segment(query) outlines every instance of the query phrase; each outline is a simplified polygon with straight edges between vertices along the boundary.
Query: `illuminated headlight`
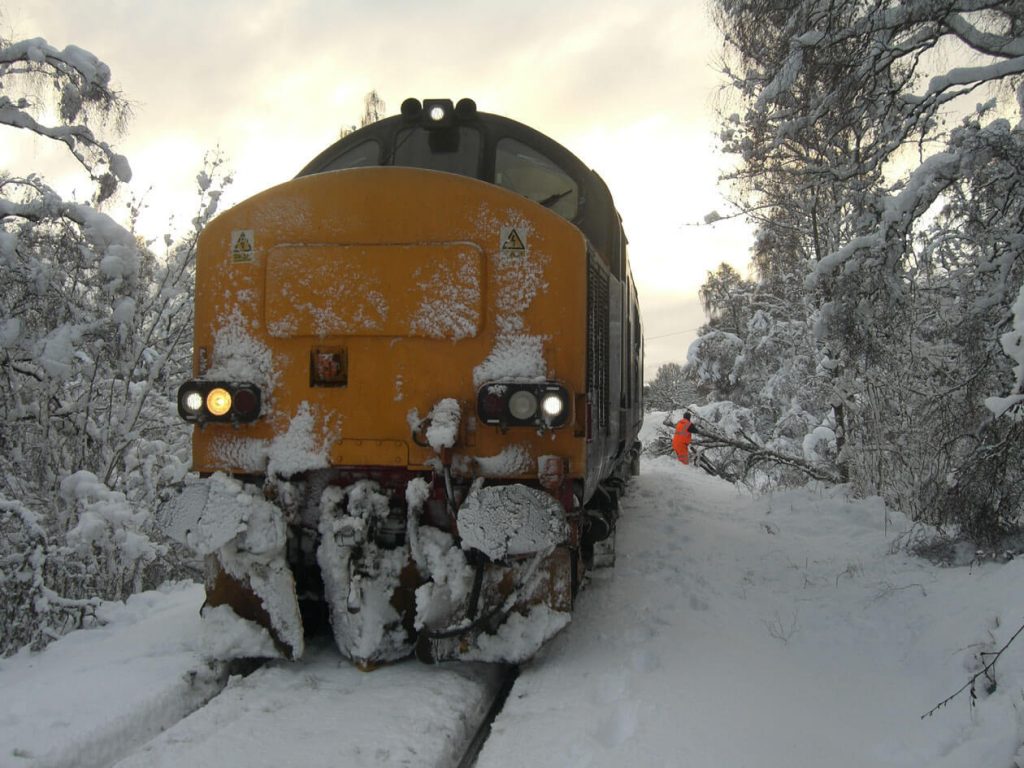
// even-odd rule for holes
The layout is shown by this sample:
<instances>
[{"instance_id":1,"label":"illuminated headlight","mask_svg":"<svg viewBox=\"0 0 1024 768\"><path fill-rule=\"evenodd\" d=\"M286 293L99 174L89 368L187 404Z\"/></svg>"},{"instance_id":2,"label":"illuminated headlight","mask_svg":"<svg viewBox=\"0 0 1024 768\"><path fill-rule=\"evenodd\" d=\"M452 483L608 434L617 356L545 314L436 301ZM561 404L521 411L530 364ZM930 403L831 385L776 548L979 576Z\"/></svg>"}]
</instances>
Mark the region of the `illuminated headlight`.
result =
<instances>
[{"instance_id":1,"label":"illuminated headlight","mask_svg":"<svg viewBox=\"0 0 1024 768\"><path fill-rule=\"evenodd\" d=\"M205 400L202 393L193 389L183 393L181 397L181 403L184 409L187 413L195 415L200 413L203 407Z\"/></svg>"},{"instance_id":2,"label":"illuminated headlight","mask_svg":"<svg viewBox=\"0 0 1024 768\"><path fill-rule=\"evenodd\" d=\"M567 403L562 397L561 393L549 392L543 396L541 408L546 419L551 420L556 419L562 414L566 407Z\"/></svg>"},{"instance_id":3,"label":"illuminated headlight","mask_svg":"<svg viewBox=\"0 0 1024 768\"><path fill-rule=\"evenodd\" d=\"M442 106L436 105L429 109L429 116L432 121L437 122L443 121L446 115L445 109Z\"/></svg>"},{"instance_id":4,"label":"illuminated headlight","mask_svg":"<svg viewBox=\"0 0 1024 768\"><path fill-rule=\"evenodd\" d=\"M254 421L259 418L262 404L260 389L255 384L240 382L215 382L195 380L186 382L178 389L178 415L186 421L194 423L217 422L245 423Z\"/></svg>"},{"instance_id":5,"label":"illuminated headlight","mask_svg":"<svg viewBox=\"0 0 1024 768\"><path fill-rule=\"evenodd\" d=\"M501 427L526 426L553 428L564 426L570 420L570 393L564 386L556 382L523 383L515 382L494 382L483 386L478 392L477 405L478 417L482 423Z\"/></svg>"}]
</instances>

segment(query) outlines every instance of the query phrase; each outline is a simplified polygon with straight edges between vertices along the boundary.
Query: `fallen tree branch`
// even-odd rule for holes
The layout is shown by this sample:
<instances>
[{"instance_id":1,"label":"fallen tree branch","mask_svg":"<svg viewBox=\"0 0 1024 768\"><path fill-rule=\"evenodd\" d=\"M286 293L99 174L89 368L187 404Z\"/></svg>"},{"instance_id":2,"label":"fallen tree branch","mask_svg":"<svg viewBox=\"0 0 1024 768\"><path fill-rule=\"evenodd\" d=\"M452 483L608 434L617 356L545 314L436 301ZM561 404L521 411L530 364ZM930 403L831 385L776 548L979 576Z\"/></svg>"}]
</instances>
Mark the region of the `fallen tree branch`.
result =
<instances>
[{"instance_id":1,"label":"fallen tree branch","mask_svg":"<svg viewBox=\"0 0 1024 768\"><path fill-rule=\"evenodd\" d=\"M839 469L823 464L809 461L803 457L780 452L765 446L743 432L736 435L727 435L709 426L703 420L695 428L693 445L706 449L711 448L734 448L747 454L746 463L748 469L762 462L781 464L802 472L814 479L838 484L843 482Z\"/></svg>"},{"instance_id":2,"label":"fallen tree branch","mask_svg":"<svg viewBox=\"0 0 1024 768\"><path fill-rule=\"evenodd\" d=\"M929 717L949 703L967 689L971 690L971 706L973 707L976 700L975 685L978 679L984 675L990 680L994 680L989 674L1002 654L1024 630L1023 624L1006 643L995 653L982 653L981 656L992 656L991 660L981 670L976 673L958 690L921 716L922 720Z\"/></svg>"}]
</instances>

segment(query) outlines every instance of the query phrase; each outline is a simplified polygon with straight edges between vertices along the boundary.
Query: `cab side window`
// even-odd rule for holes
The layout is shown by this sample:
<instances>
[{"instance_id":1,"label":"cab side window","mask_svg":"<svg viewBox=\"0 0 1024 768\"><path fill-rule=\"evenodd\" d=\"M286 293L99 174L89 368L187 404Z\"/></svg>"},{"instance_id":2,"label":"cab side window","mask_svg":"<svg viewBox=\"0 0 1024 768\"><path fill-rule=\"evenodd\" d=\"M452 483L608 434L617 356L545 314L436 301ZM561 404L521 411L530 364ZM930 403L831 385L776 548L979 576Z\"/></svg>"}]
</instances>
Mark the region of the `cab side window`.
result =
<instances>
[{"instance_id":1,"label":"cab side window","mask_svg":"<svg viewBox=\"0 0 1024 768\"><path fill-rule=\"evenodd\" d=\"M561 168L541 153L514 139L502 138L497 142L495 162L495 184L518 193L550 209L567 220L574 220L579 208L579 188L576 182Z\"/></svg>"}]
</instances>

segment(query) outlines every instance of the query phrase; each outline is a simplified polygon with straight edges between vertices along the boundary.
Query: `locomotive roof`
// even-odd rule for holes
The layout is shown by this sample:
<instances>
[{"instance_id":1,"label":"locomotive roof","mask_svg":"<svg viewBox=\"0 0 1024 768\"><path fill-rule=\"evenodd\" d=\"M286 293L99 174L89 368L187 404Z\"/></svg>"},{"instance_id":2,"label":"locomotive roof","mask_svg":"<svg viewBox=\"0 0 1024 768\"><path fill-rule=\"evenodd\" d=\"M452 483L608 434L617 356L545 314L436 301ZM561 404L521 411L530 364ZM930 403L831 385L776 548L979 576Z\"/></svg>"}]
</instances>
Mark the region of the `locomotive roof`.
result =
<instances>
[{"instance_id":1,"label":"locomotive roof","mask_svg":"<svg viewBox=\"0 0 1024 768\"><path fill-rule=\"evenodd\" d=\"M502 116L477 111L474 102L465 98L455 105L449 100L406 100L402 106L402 114L380 120L346 135L319 154L300 171L298 176L356 167L396 165L418 167L457 173L509 188L534 199L578 226L617 277L624 269L624 236L609 190L601 178L561 144L533 128ZM519 163L521 169L531 164L536 189L514 182L511 164Z\"/></svg>"}]
</instances>

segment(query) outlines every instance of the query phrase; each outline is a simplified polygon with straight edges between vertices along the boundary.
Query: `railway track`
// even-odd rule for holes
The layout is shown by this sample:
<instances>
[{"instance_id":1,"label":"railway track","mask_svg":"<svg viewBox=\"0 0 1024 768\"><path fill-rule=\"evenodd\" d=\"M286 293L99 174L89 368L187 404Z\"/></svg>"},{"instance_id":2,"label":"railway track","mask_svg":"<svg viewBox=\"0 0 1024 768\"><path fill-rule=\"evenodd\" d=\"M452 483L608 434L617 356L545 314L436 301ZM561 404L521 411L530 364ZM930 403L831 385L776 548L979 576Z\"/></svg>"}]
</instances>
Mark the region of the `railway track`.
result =
<instances>
[{"instance_id":1,"label":"railway track","mask_svg":"<svg viewBox=\"0 0 1024 768\"><path fill-rule=\"evenodd\" d=\"M223 690L204 705L116 763L117 768L203 767L217 768L301 765L305 767L398 765L427 768L471 768L490 731L490 724L500 711L515 681L517 668L478 664L450 664L431 667L412 662L389 665L370 673L357 670L326 645L313 648L302 661L294 663L270 662L229 678Z\"/></svg>"}]
</instances>

